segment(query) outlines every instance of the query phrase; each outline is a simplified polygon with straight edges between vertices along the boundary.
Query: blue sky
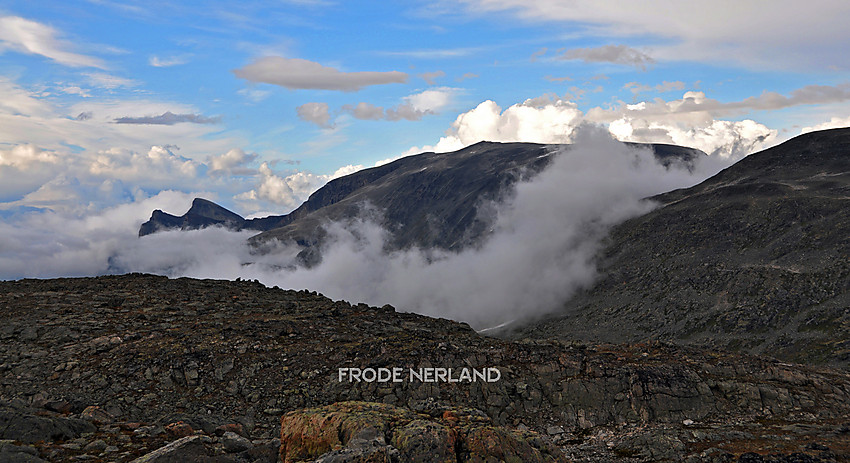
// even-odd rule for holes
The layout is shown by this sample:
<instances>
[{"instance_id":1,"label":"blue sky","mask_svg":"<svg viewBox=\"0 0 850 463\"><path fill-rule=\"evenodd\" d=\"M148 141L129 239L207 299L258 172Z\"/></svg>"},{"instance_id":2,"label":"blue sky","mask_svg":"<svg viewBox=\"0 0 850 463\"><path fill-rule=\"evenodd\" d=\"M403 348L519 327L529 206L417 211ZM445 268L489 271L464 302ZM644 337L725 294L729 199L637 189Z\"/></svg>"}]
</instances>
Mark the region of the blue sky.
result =
<instances>
[{"instance_id":1,"label":"blue sky","mask_svg":"<svg viewBox=\"0 0 850 463\"><path fill-rule=\"evenodd\" d=\"M451 151L481 140L568 143L577 124L587 122L606 125L617 139L674 143L700 148L712 155L734 159L814 128L850 125L850 63L844 51L850 38L845 26L850 10L847 2L810 0L803 12L796 1L649 2L522 0L404 1L400 2L311 0L222 2L188 2L91 0L87 1L3 1L0 10L0 219L44 209L80 215L138 202L182 215L194 195L204 195L246 216L287 213L330 178L423 150Z\"/></svg>"}]
</instances>

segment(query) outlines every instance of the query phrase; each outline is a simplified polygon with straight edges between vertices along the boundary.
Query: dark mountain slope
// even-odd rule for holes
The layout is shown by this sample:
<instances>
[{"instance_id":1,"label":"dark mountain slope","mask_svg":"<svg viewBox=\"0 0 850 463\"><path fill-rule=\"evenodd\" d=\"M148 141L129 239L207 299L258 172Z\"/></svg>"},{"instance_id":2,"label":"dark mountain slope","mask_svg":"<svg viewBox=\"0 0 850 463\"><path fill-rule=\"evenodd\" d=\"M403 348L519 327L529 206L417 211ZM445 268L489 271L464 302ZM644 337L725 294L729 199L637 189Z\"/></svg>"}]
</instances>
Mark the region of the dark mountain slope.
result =
<instances>
[{"instance_id":1,"label":"dark mountain slope","mask_svg":"<svg viewBox=\"0 0 850 463\"><path fill-rule=\"evenodd\" d=\"M315 193L295 214L302 209L312 210L286 226L269 231L252 238L252 242L259 244L269 240L296 241L303 244L314 244L322 238L320 231L322 225L332 221L342 221L369 215L363 205L371 205L383 215L382 222L392 232L393 240L390 244L393 248L403 248L416 245L428 248L458 249L472 242L484 232L488 224L482 221L478 214L478 206L485 201L498 199L503 192L526 173L532 175L548 164L550 149L543 145L516 143L487 143L483 142L453 153L426 153L401 159L385 166L363 170L361 176L354 174L339 180L345 180L342 185L332 182ZM327 205L316 208L311 207L314 202Z\"/></svg>"},{"instance_id":2,"label":"dark mountain slope","mask_svg":"<svg viewBox=\"0 0 850 463\"><path fill-rule=\"evenodd\" d=\"M536 172L548 163L546 145L516 143L508 144L482 142L453 153L427 153L406 157L385 165L367 169L333 180L310 196L308 200L289 214L248 220L208 201L197 198L185 216L177 217L157 210L140 229L140 237L164 229L195 229L217 224L233 228L272 232L258 236L254 240L257 244L272 239L295 240L304 244L316 242L319 238L317 231L327 221L351 219L359 215L364 204L370 204L385 211L387 221L406 231L396 238L401 246L413 242L426 246L433 245L450 248L474 222L477 202L489 198L496 199L504 187L514 182L525 171ZM207 208L199 209L198 204L210 204L228 214L206 215ZM444 223L450 224L441 237L428 237Z\"/></svg>"},{"instance_id":3,"label":"dark mountain slope","mask_svg":"<svg viewBox=\"0 0 850 463\"><path fill-rule=\"evenodd\" d=\"M177 218L157 210L140 231L141 236L163 229L175 228L188 229L220 224L236 229L264 231L250 240L257 246L275 240L298 243L308 249L301 257L317 259L317 253L312 252L323 239L323 225L333 221L346 221L370 216L369 205L382 217L372 217L393 233L390 248L400 249L414 246L455 250L476 242L488 228L487 219L478 213L478 208L489 201L500 199L518 179L536 174L548 164L551 152L558 146L523 143L504 143L482 142L452 153L427 153L406 157L385 165L364 170L333 180L310 196L308 200L288 215L246 220L218 206L221 213L213 217L195 204L186 215ZM672 145L650 144L660 162L666 165L677 162L692 163L696 156L705 155L701 151Z\"/></svg>"},{"instance_id":4,"label":"dark mountain slope","mask_svg":"<svg viewBox=\"0 0 850 463\"><path fill-rule=\"evenodd\" d=\"M602 277L595 287L569 301L558 316L525 329L521 335L626 342L650 338L711 345L803 362L850 366L850 128L805 134L775 147L750 156L699 185L654 197L665 206L618 226L611 235L600 266Z\"/></svg>"}]
</instances>

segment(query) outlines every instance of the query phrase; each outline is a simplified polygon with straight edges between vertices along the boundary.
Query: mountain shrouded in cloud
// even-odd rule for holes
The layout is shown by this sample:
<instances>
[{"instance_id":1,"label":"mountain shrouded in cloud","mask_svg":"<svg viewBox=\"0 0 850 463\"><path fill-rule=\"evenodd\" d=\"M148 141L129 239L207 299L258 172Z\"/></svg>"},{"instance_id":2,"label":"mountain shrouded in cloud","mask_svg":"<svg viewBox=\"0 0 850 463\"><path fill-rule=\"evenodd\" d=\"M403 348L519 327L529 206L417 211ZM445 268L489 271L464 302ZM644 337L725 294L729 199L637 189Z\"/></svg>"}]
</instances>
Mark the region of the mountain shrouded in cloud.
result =
<instances>
[{"instance_id":1,"label":"mountain shrouded in cloud","mask_svg":"<svg viewBox=\"0 0 850 463\"><path fill-rule=\"evenodd\" d=\"M629 147L613 139L605 129L586 127L576 130L575 144L555 155L546 170L521 183L502 201L477 208L482 220L492 223L492 230L482 245L452 252L417 247L386 254L390 232L365 215L351 222L326 223L327 239L323 245L321 264L290 270L297 250L283 247L266 254L256 254L246 242L251 232L233 232L215 228L185 232L163 232L137 239L138 226L156 200L177 198L174 194L142 201L149 209L141 214L138 206L123 206L79 219L53 211L26 215L4 226L5 249L14 249L0 265L4 277L25 276L15 263L23 259L31 261L30 276L138 271L217 278L256 278L269 285L312 288L337 298L368 302L379 301L423 313L468 321L479 328L547 312L575 291L593 282L595 274L594 256L608 229L626 218L649 211L653 205L642 200L646 196L695 183L720 167L710 162L690 170L660 165L649 150ZM48 241L65 244L56 248L33 247L30 240L52 235ZM294 188L280 178L280 183L270 182L268 188ZM111 220L120 220L120 226L104 227ZM523 314L515 313L518 306L525 307ZM51 268L49 261L62 263Z\"/></svg>"}]
</instances>

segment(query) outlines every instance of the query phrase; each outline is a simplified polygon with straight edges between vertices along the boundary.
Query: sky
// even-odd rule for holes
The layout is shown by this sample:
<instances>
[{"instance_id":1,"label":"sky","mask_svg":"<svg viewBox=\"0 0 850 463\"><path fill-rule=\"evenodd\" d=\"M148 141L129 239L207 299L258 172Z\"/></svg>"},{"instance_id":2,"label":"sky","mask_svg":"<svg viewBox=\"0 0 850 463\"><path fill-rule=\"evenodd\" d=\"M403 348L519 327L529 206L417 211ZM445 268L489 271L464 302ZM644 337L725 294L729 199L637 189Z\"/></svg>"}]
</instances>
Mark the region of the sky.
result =
<instances>
[{"instance_id":1,"label":"sky","mask_svg":"<svg viewBox=\"0 0 850 463\"><path fill-rule=\"evenodd\" d=\"M748 1L481 0L335 1L331 0L223 1L1 0L0 5L0 221L20 223L32 214L57 213L80 217L122 207L141 224L155 207L180 216L196 195L211 199L246 217L288 213L330 179L424 150L452 151L482 140L567 143L581 123L599 124L620 140L673 143L698 148L721 158L734 159L813 129L850 125L850 59L844 50L850 41L850 2L810 0L803 9L798 1Z\"/></svg>"}]
</instances>

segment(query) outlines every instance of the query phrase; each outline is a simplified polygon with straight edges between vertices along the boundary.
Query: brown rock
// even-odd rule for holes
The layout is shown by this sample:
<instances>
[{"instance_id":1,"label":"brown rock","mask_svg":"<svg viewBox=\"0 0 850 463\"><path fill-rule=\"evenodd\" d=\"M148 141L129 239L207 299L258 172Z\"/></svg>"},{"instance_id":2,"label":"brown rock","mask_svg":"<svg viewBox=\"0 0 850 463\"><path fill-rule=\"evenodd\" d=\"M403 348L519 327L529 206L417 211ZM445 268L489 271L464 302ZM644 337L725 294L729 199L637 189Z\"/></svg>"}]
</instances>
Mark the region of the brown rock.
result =
<instances>
[{"instance_id":1,"label":"brown rock","mask_svg":"<svg viewBox=\"0 0 850 463\"><path fill-rule=\"evenodd\" d=\"M85 420L92 422L96 424L105 424L114 422L115 418L110 414L98 406L89 406L84 409L81 413L80 417Z\"/></svg>"},{"instance_id":2,"label":"brown rock","mask_svg":"<svg viewBox=\"0 0 850 463\"><path fill-rule=\"evenodd\" d=\"M180 438L190 436L194 434L194 430L191 426L186 423L182 421L179 421L166 425L164 429L169 436L176 438Z\"/></svg>"},{"instance_id":3,"label":"brown rock","mask_svg":"<svg viewBox=\"0 0 850 463\"><path fill-rule=\"evenodd\" d=\"M406 409L384 404L361 402L342 402L323 407L298 410L285 414L281 420L281 461L285 463L307 460L330 462L364 463L384 460L393 456L404 462L452 462L519 461L535 463L566 462L559 449L533 432L525 432L494 426L471 410L461 409L444 411L441 418L433 419ZM389 446L384 440L387 435L392 436Z\"/></svg>"}]
</instances>

